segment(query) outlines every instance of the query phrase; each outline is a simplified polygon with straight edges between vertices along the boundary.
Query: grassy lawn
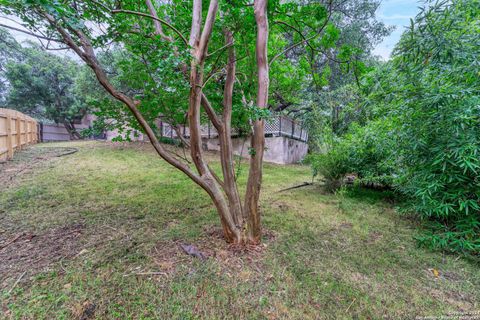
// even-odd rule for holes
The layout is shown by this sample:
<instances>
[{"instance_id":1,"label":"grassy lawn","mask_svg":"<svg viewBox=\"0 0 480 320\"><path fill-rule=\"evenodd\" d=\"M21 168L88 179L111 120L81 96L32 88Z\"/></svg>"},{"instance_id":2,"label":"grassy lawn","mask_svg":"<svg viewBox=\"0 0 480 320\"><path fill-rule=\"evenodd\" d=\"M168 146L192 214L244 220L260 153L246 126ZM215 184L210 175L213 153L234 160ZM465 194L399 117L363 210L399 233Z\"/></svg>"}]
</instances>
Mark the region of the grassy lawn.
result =
<instances>
[{"instance_id":1,"label":"grassy lawn","mask_svg":"<svg viewBox=\"0 0 480 320\"><path fill-rule=\"evenodd\" d=\"M230 247L221 239L218 217L206 194L181 174L159 159L149 146L81 142L74 143L38 145L18 154L16 163L1 166L0 225L0 319L315 319L399 319L438 315L461 311L480 311L480 267L460 257L431 252L416 247L413 237L418 230L414 222L398 215L391 204L379 193L352 191L334 195L325 193L319 184L282 192L277 191L311 180L309 167L265 165L264 186L261 203L265 236L261 247L244 252ZM61 157L49 157L46 147L77 147L79 152ZM205 261L185 254L179 244L195 244L207 257ZM244 183L247 169L243 168L240 180Z\"/></svg>"}]
</instances>

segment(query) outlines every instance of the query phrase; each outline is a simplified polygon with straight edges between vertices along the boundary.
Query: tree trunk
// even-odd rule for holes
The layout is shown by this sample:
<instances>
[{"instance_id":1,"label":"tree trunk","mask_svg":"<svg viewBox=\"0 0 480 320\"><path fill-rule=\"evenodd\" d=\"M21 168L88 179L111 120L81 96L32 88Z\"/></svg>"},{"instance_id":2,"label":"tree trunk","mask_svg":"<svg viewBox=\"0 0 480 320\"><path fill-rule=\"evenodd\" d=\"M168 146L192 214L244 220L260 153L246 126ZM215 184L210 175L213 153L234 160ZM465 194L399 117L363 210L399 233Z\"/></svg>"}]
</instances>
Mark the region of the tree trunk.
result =
<instances>
[{"instance_id":1,"label":"tree trunk","mask_svg":"<svg viewBox=\"0 0 480 320\"><path fill-rule=\"evenodd\" d=\"M200 111L203 95L202 89L203 85L204 69L204 63L207 51L209 40L213 26L218 5L218 1L211 0L203 32L198 36L199 32L194 27L197 16L194 12L192 24L192 34L190 41L194 46L190 72L190 83L191 87L190 92L188 116L190 132L190 151L193 162L202 179L207 181L207 188L205 189L212 199L217 208L221 220L225 238L228 242L239 243L245 243L242 228L243 223L238 219L241 217L241 209L240 198L233 195L237 185L233 187L229 180L232 162L229 163L228 148L226 149L224 143L221 147L221 160L224 177L222 184L215 178L214 174L207 164L203 155L202 146L200 124ZM222 123L218 125L219 135L225 143L226 128L225 119ZM228 89L226 95L231 97L232 93ZM197 7L194 2L194 7L201 11L201 7ZM226 140L229 140L231 146L231 136ZM239 207L240 211L236 211Z\"/></svg>"},{"instance_id":2,"label":"tree trunk","mask_svg":"<svg viewBox=\"0 0 480 320\"><path fill-rule=\"evenodd\" d=\"M231 124L233 91L235 80L236 60L234 47L230 46L228 50L228 62L226 68L226 78L224 92L222 121L218 120L213 112L207 108L207 114L217 129L219 135L220 149L220 159L223 176L223 181L216 179L205 161L201 148L200 109L204 97L202 92L204 71L204 61L207 51L208 43L216 9L211 9L219 4L215 1L211 1L204 29L201 34L193 27L190 42L194 47L190 72L190 92L188 116L190 131L190 150L192 159L199 173L203 179L208 181L208 188L204 188L210 196L215 204L221 220L225 238L229 242L237 244L258 244L261 239L260 213L258 208L262 175L262 167L264 148L264 121L261 119L254 121L251 144L254 151L251 156L250 167L244 206L242 204L235 178L231 132ZM256 53L258 68L258 85L257 106L265 109L268 105L268 90L269 82L267 52L268 31L267 0L256 0L255 5L255 15L257 23L257 34ZM226 45L233 44L233 33L225 28L224 32ZM194 26L197 15L194 12L192 26Z\"/></svg>"},{"instance_id":3,"label":"tree trunk","mask_svg":"<svg viewBox=\"0 0 480 320\"><path fill-rule=\"evenodd\" d=\"M248 224L247 228L249 241L255 243L259 243L261 239L261 231L259 205L259 200L262 178L262 166L265 142L264 133L264 119L254 120L253 127L253 133L251 139L250 166L245 199L245 214L248 220ZM257 108L268 108L269 70L267 54L268 32L267 0L255 0L254 4L255 16L257 27L256 52L258 85L257 92Z\"/></svg>"},{"instance_id":4,"label":"tree trunk","mask_svg":"<svg viewBox=\"0 0 480 320\"><path fill-rule=\"evenodd\" d=\"M78 140L82 138L81 136L76 129L73 122L69 121L64 121L63 124L70 136L70 139L73 140Z\"/></svg>"},{"instance_id":5,"label":"tree trunk","mask_svg":"<svg viewBox=\"0 0 480 320\"><path fill-rule=\"evenodd\" d=\"M219 132L220 152L221 165L224 181L224 189L235 224L240 227L241 237L237 241L241 243L246 243L245 234L245 225L244 212L235 178L235 173L232 141L231 136L231 122L232 114L233 90L235 81L236 61L234 46L230 46L228 50L228 60L226 68L226 77L224 90L223 107L223 124ZM232 45L234 40L231 30L224 30L226 45Z\"/></svg>"}]
</instances>

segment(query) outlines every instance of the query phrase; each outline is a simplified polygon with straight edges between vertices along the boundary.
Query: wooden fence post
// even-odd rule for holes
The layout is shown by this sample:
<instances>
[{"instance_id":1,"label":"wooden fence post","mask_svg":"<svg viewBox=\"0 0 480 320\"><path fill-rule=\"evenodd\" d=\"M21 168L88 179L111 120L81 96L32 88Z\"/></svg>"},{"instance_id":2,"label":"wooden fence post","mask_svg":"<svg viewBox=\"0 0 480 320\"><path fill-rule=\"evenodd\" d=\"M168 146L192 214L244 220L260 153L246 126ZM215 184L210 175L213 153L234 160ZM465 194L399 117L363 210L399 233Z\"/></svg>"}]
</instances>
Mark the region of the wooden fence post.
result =
<instances>
[{"instance_id":1,"label":"wooden fence post","mask_svg":"<svg viewBox=\"0 0 480 320\"><path fill-rule=\"evenodd\" d=\"M30 122L27 118L25 121L25 127L26 125L25 131L26 135L25 140L26 138L26 145L29 145L30 141L30 133L29 135L30 129Z\"/></svg>"},{"instance_id":2,"label":"wooden fence post","mask_svg":"<svg viewBox=\"0 0 480 320\"><path fill-rule=\"evenodd\" d=\"M24 119L22 117L18 117L20 118L19 125L19 138L20 140L19 144L19 148L22 148L23 146L23 127Z\"/></svg>"},{"instance_id":3,"label":"wooden fence post","mask_svg":"<svg viewBox=\"0 0 480 320\"><path fill-rule=\"evenodd\" d=\"M40 130L39 131L39 141L42 142L43 142L43 123L41 123L43 122L39 123Z\"/></svg>"},{"instance_id":4,"label":"wooden fence post","mask_svg":"<svg viewBox=\"0 0 480 320\"><path fill-rule=\"evenodd\" d=\"M12 135L12 127L11 123L12 121L10 112L7 112L6 117L6 121L7 141L7 158L9 159L13 157Z\"/></svg>"},{"instance_id":5,"label":"wooden fence post","mask_svg":"<svg viewBox=\"0 0 480 320\"><path fill-rule=\"evenodd\" d=\"M31 124L33 125L33 142L36 143L38 142L38 124L36 123Z\"/></svg>"},{"instance_id":6,"label":"wooden fence post","mask_svg":"<svg viewBox=\"0 0 480 320\"><path fill-rule=\"evenodd\" d=\"M27 120L27 142L29 145L31 141L32 143L32 133L31 135L32 129L32 122L29 120Z\"/></svg>"},{"instance_id":7,"label":"wooden fence post","mask_svg":"<svg viewBox=\"0 0 480 320\"><path fill-rule=\"evenodd\" d=\"M29 144L33 143L33 121L29 120L29 124L28 128L29 134Z\"/></svg>"},{"instance_id":8,"label":"wooden fence post","mask_svg":"<svg viewBox=\"0 0 480 320\"><path fill-rule=\"evenodd\" d=\"M16 121L15 120L16 130L16 148L18 151L21 147L21 118L19 114L17 114Z\"/></svg>"},{"instance_id":9,"label":"wooden fence post","mask_svg":"<svg viewBox=\"0 0 480 320\"><path fill-rule=\"evenodd\" d=\"M30 119L29 122L29 127L28 125L29 136L29 143L30 145L33 141L33 123Z\"/></svg>"}]
</instances>

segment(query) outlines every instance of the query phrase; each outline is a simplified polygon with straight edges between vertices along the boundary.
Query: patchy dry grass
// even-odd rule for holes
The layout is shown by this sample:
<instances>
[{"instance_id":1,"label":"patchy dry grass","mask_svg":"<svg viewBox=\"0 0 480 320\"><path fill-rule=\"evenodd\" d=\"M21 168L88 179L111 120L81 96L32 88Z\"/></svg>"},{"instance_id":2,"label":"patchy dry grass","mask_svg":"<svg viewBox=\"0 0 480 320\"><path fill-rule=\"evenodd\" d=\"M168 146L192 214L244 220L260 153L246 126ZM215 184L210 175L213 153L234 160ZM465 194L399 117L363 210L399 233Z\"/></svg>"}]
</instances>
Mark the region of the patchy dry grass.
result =
<instances>
[{"instance_id":1,"label":"patchy dry grass","mask_svg":"<svg viewBox=\"0 0 480 320\"><path fill-rule=\"evenodd\" d=\"M8 172L17 172L2 183L0 197L0 318L28 319L337 319L413 318L417 315L444 315L450 312L480 311L480 267L457 256L447 256L417 248L412 238L416 231L414 223L399 216L380 193L346 192L335 195L326 194L316 185L280 192L284 188L310 180L309 169L302 166L266 165L262 198L263 223L266 230L262 246L245 251L230 247L221 238L216 213L206 195L181 174L158 159L148 146L79 142L79 143L39 145L17 155L28 160L28 154L45 154L45 147L77 147L80 152L64 157L41 157L31 169L17 171L13 164L8 164ZM186 255L179 244L195 244L208 258L203 260ZM7 166L3 164L1 175L5 175ZM25 166L20 159L16 165ZM245 173L239 178L244 183Z\"/></svg>"}]
</instances>

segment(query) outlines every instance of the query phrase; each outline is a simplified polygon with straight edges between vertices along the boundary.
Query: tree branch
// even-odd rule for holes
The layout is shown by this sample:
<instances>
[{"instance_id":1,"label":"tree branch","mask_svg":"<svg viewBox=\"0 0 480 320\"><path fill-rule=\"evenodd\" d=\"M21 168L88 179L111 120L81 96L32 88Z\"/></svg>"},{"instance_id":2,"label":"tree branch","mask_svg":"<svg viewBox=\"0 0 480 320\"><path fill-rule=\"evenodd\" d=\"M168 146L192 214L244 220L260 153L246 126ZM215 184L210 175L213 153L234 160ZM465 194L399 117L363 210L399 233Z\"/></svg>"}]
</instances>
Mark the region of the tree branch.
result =
<instances>
[{"instance_id":1,"label":"tree branch","mask_svg":"<svg viewBox=\"0 0 480 320\"><path fill-rule=\"evenodd\" d=\"M194 47L200 36L202 19L202 0L194 0L193 3L193 9L191 30L190 34L189 43L190 47Z\"/></svg>"},{"instance_id":2,"label":"tree branch","mask_svg":"<svg viewBox=\"0 0 480 320\"><path fill-rule=\"evenodd\" d=\"M83 50L79 47L65 29L58 24L54 17L47 13L43 12L41 13L52 26L61 34L64 39L65 43L71 47L87 64L94 72L100 84L104 87L106 91L116 99L126 105L147 135L158 155L167 162L184 173L201 187L208 192L210 191L208 184L187 165L174 157L161 145L152 129L137 107L137 104L129 97L123 93L118 91L109 81L105 73L98 63L92 46L87 36L79 30L71 29L70 31L74 33L79 37Z\"/></svg>"},{"instance_id":3,"label":"tree branch","mask_svg":"<svg viewBox=\"0 0 480 320\"><path fill-rule=\"evenodd\" d=\"M176 133L178 137L181 141L187 148L190 147L190 143L189 142L183 135L179 126L178 125L172 126L171 124L171 126L174 130Z\"/></svg>"},{"instance_id":4,"label":"tree branch","mask_svg":"<svg viewBox=\"0 0 480 320\"><path fill-rule=\"evenodd\" d=\"M311 36L307 38L305 37L300 33L302 35L303 39L303 40L293 44L274 56L270 61L269 66L277 59L284 54L289 51L305 43L307 43L320 35L330 20L332 13L332 8L331 10L332 4L330 0L329 8L330 6L329 14L321 28L316 33ZM287 25L291 27L290 25L286 24Z\"/></svg>"},{"instance_id":5,"label":"tree branch","mask_svg":"<svg viewBox=\"0 0 480 320\"><path fill-rule=\"evenodd\" d=\"M159 22L165 25L171 29L179 36L186 46L190 46L186 39L180 31L172 25L166 21L152 15L140 12L130 10L116 9L110 11L114 14L122 13L136 15L144 17L147 17Z\"/></svg>"},{"instance_id":6,"label":"tree branch","mask_svg":"<svg viewBox=\"0 0 480 320\"><path fill-rule=\"evenodd\" d=\"M151 1L152 0L145 0L150 13L155 19L153 20L156 34L161 36L162 39L168 41L168 42L172 42L173 39L170 37L166 36L164 32L161 24L158 20L159 19L156 11L154 6Z\"/></svg>"},{"instance_id":7,"label":"tree branch","mask_svg":"<svg viewBox=\"0 0 480 320\"><path fill-rule=\"evenodd\" d=\"M201 104L206 112L209 118L216 129L217 131L221 131L223 127L223 123L222 122L211 105L204 93L202 92L201 100Z\"/></svg>"},{"instance_id":8,"label":"tree branch","mask_svg":"<svg viewBox=\"0 0 480 320\"><path fill-rule=\"evenodd\" d=\"M206 55L209 40L211 36L216 15L218 8L218 0L211 0L210 3L205 23L203 30L200 37L200 41L198 47L199 54L202 56L198 57L203 60Z\"/></svg>"},{"instance_id":9,"label":"tree branch","mask_svg":"<svg viewBox=\"0 0 480 320\"><path fill-rule=\"evenodd\" d=\"M11 26L3 24L0 23L0 27L3 27L9 29L26 34L27 34L39 39L42 39L55 42L63 43L64 42L60 39L51 38L41 35L36 34L32 32Z\"/></svg>"},{"instance_id":10,"label":"tree branch","mask_svg":"<svg viewBox=\"0 0 480 320\"><path fill-rule=\"evenodd\" d=\"M207 54L207 57L209 57L221 51L223 54L223 51L233 45L234 45L234 41L232 41L232 42L225 45L211 53Z\"/></svg>"}]
</instances>

